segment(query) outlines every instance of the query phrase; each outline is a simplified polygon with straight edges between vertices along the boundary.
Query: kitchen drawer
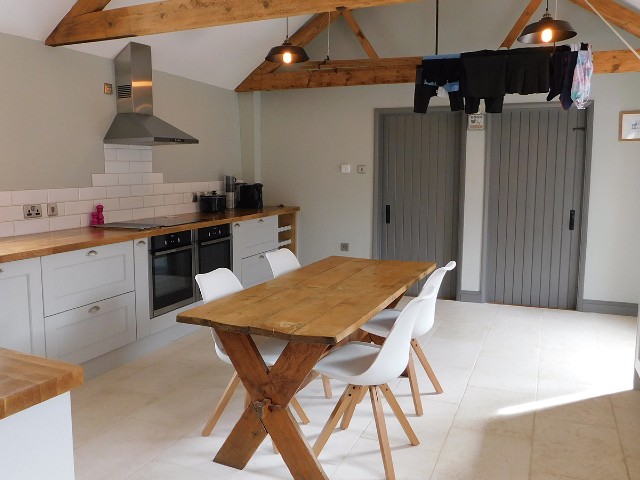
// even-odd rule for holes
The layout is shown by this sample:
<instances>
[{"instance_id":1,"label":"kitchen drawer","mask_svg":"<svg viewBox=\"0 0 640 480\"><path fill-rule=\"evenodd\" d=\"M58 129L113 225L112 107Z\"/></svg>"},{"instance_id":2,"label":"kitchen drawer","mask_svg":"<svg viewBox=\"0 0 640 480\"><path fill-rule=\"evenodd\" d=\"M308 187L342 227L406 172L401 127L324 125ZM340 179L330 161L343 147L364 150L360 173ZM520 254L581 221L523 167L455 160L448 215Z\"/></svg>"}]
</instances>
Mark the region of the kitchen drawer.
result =
<instances>
[{"instance_id":1,"label":"kitchen drawer","mask_svg":"<svg viewBox=\"0 0 640 480\"><path fill-rule=\"evenodd\" d=\"M240 262L240 268L241 282L244 288L248 288L266 281L273 279L272 271L269 263L264 253L260 253L249 257L243 258Z\"/></svg>"},{"instance_id":2,"label":"kitchen drawer","mask_svg":"<svg viewBox=\"0 0 640 480\"><path fill-rule=\"evenodd\" d=\"M132 291L134 290L134 273L133 250L132 242L119 243L58 254L42 257L42 271L44 314L48 316Z\"/></svg>"},{"instance_id":3,"label":"kitchen drawer","mask_svg":"<svg viewBox=\"0 0 640 480\"><path fill-rule=\"evenodd\" d=\"M267 251L277 248L278 238L278 216L267 217L239 222L234 222L232 231L233 241L234 257L243 258Z\"/></svg>"},{"instance_id":4,"label":"kitchen drawer","mask_svg":"<svg viewBox=\"0 0 640 480\"><path fill-rule=\"evenodd\" d=\"M74 363L81 363L132 342L136 340L135 293L131 292L119 296L64 312L45 318L45 331L48 357Z\"/></svg>"}]
</instances>

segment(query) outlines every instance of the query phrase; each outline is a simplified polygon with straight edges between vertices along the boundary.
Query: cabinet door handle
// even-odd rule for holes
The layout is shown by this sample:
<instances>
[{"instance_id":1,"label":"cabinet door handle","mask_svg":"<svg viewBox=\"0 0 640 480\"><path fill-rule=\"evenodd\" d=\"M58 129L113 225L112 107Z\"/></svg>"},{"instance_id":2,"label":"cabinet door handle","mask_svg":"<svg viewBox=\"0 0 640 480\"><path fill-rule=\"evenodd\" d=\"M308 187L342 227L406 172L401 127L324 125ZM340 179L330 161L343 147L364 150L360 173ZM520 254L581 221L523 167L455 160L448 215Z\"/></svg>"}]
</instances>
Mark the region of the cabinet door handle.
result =
<instances>
[{"instance_id":1,"label":"cabinet door handle","mask_svg":"<svg viewBox=\"0 0 640 480\"><path fill-rule=\"evenodd\" d=\"M259 259L263 259L266 257L264 255L260 255L259 258Z\"/></svg>"},{"instance_id":2,"label":"cabinet door handle","mask_svg":"<svg viewBox=\"0 0 640 480\"><path fill-rule=\"evenodd\" d=\"M259 219L258 223L264 223L264 220L263 219Z\"/></svg>"},{"instance_id":3,"label":"cabinet door handle","mask_svg":"<svg viewBox=\"0 0 640 480\"><path fill-rule=\"evenodd\" d=\"M146 242L142 240L138 241L137 244L138 246L142 246L146 245Z\"/></svg>"},{"instance_id":4,"label":"cabinet door handle","mask_svg":"<svg viewBox=\"0 0 640 480\"><path fill-rule=\"evenodd\" d=\"M96 305L97 306L93 306L87 311L90 313L95 313L99 311L100 309L100 307Z\"/></svg>"},{"instance_id":5,"label":"cabinet door handle","mask_svg":"<svg viewBox=\"0 0 640 480\"><path fill-rule=\"evenodd\" d=\"M0 268L0 273L3 273L3 269Z\"/></svg>"},{"instance_id":6,"label":"cabinet door handle","mask_svg":"<svg viewBox=\"0 0 640 480\"><path fill-rule=\"evenodd\" d=\"M98 252L94 250L90 250L87 254L87 256L94 256L98 255Z\"/></svg>"},{"instance_id":7,"label":"cabinet door handle","mask_svg":"<svg viewBox=\"0 0 640 480\"><path fill-rule=\"evenodd\" d=\"M239 223L235 223L234 226L235 227L240 227L240 224Z\"/></svg>"}]
</instances>

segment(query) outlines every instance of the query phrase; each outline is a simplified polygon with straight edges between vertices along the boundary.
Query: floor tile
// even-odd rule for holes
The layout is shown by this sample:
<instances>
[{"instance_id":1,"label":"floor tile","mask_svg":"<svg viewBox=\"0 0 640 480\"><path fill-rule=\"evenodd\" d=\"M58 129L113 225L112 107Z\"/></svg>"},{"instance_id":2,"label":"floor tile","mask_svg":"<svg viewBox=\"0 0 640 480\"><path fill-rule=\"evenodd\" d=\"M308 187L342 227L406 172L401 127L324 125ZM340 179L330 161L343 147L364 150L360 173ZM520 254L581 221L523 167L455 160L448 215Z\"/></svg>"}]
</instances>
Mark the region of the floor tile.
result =
<instances>
[{"instance_id":1,"label":"floor tile","mask_svg":"<svg viewBox=\"0 0 640 480\"><path fill-rule=\"evenodd\" d=\"M637 410L617 407L613 408L616 420L624 454L629 457L640 459L640 415Z\"/></svg>"},{"instance_id":2,"label":"floor tile","mask_svg":"<svg viewBox=\"0 0 640 480\"><path fill-rule=\"evenodd\" d=\"M548 419L536 419L531 464L533 473L548 473L592 480L625 480L627 475L616 429Z\"/></svg>"}]
</instances>

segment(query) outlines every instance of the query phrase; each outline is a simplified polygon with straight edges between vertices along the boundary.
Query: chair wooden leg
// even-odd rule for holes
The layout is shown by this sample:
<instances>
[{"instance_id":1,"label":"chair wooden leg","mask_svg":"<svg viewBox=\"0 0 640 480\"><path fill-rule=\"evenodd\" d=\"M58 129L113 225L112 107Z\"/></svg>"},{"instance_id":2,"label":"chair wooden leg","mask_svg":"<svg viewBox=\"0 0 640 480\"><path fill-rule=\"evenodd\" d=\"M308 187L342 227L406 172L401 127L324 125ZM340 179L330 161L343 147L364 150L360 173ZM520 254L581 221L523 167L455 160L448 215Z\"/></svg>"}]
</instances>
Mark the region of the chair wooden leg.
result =
<instances>
[{"instance_id":1,"label":"chair wooden leg","mask_svg":"<svg viewBox=\"0 0 640 480\"><path fill-rule=\"evenodd\" d=\"M366 393L368 389L363 386L356 386L351 400L342 417L342 420L340 424L340 429L345 430L348 428L356 407L360 402Z\"/></svg>"},{"instance_id":2,"label":"chair wooden leg","mask_svg":"<svg viewBox=\"0 0 640 480\"><path fill-rule=\"evenodd\" d=\"M373 411L382 458L386 477L387 480L395 480L395 476L387 430L381 403L378 394L376 386L370 386L369 389Z\"/></svg>"},{"instance_id":3,"label":"chair wooden leg","mask_svg":"<svg viewBox=\"0 0 640 480\"><path fill-rule=\"evenodd\" d=\"M321 375L323 386L325 396L328 400L332 398L332 391L329 377L325 375Z\"/></svg>"},{"instance_id":4,"label":"chair wooden leg","mask_svg":"<svg viewBox=\"0 0 640 480\"><path fill-rule=\"evenodd\" d=\"M389 387L385 384L380 386L380 390L381 390L391 408L406 434L412 445L419 445L419 440L417 436L411 427L408 421L396 399Z\"/></svg>"},{"instance_id":5,"label":"chair wooden leg","mask_svg":"<svg viewBox=\"0 0 640 480\"><path fill-rule=\"evenodd\" d=\"M212 414L206 424L202 432L202 436L209 436L227 405L235 390L240 383L240 379L235 371L230 381L225 389Z\"/></svg>"},{"instance_id":6,"label":"chair wooden leg","mask_svg":"<svg viewBox=\"0 0 640 480\"><path fill-rule=\"evenodd\" d=\"M357 387L352 385L347 385L346 389L337 403L312 448L316 456L320 454L331 434L350 402L353 401L355 392Z\"/></svg>"},{"instance_id":7,"label":"chair wooden leg","mask_svg":"<svg viewBox=\"0 0 640 480\"><path fill-rule=\"evenodd\" d=\"M296 412L300 418L300 419L304 425L305 423L305 425L310 423L310 421L304 410L297 399L293 396L290 401L290 404Z\"/></svg>"},{"instance_id":8,"label":"chair wooden leg","mask_svg":"<svg viewBox=\"0 0 640 480\"><path fill-rule=\"evenodd\" d=\"M422 349L416 339L412 339L411 344L420 362L434 387L437 394L443 393L443 390L434 372L426 358L426 357Z\"/></svg>"},{"instance_id":9,"label":"chair wooden leg","mask_svg":"<svg viewBox=\"0 0 640 480\"><path fill-rule=\"evenodd\" d=\"M411 392L415 410L417 416L423 416L423 411L420 394L419 387L415 370L415 366L413 361L413 357L410 352L409 356L409 360L407 368L408 380L409 378Z\"/></svg>"}]
</instances>

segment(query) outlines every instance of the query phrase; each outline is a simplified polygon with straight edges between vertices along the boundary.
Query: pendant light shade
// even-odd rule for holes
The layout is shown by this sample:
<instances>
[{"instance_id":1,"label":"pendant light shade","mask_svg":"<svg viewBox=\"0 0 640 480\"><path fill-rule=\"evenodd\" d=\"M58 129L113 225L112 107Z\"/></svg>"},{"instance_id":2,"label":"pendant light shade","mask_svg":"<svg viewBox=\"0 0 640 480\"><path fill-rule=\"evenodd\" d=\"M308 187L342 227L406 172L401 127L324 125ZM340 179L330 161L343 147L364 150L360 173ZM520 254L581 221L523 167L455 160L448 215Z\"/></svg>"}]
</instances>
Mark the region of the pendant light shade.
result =
<instances>
[{"instance_id":1,"label":"pendant light shade","mask_svg":"<svg viewBox=\"0 0 640 480\"><path fill-rule=\"evenodd\" d=\"M548 10L548 0L547 3L547 8L541 20L526 26L518 38L518 42L532 44L542 44L566 40L577 35L577 33L570 24L569 22L561 20L554 20Z\"/></svg>"},{"instance_id":2,"label":"pendant light shade","mask_svg":"<svg viewBox=\"0 0 640 480\"><path fill-rule=\"evenodd\" d=\"M270 50L265 58L265 60L276 63L290 64L291 63L300 63L308 61L309 57L303 48L299 46L292 45L289 39L288 30L288 17L287 20L287 34L285 40L282 45L276 46L270 49Z\"/></svg>"}]
</instances>

